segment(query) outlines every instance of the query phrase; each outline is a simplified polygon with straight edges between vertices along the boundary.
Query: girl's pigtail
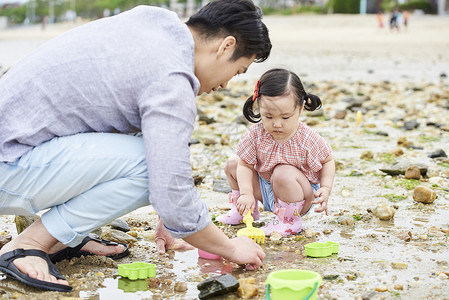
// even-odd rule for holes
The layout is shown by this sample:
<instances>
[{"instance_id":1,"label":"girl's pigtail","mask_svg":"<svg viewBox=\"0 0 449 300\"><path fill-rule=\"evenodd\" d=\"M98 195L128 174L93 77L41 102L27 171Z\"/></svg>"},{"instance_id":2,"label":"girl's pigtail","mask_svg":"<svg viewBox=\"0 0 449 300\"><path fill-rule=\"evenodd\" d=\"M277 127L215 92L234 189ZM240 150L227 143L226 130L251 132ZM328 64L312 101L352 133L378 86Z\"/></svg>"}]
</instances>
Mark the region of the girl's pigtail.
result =
<instances>
[{"instance_id":1,"label":"girl's pigtail","mask_svg":"<svg viewBox=\"0 0 449 300\"><path fill-rule=\"evenodd\" d=\"M244 104L243 109L243 114L244 116L249 122L254 123L258 123L260 120L261 119L260 114L254 112L253 108L255 101L253 101L253 96L250 96L246 101ZM256 102L258 100L257 98Z\"/></svg>"},{"instance_id":2,"label":"girl's pigtail","mask_svg":"<svg viewBox=\"0 0 449 300\"><path fill-rule=\"evenodd\" d=\"M321 100L318 96L308 93L307 92L304 100L305 102L305 109L309 111L313 111L321 108L322 104Z\"/></svg>"}]
</instances>

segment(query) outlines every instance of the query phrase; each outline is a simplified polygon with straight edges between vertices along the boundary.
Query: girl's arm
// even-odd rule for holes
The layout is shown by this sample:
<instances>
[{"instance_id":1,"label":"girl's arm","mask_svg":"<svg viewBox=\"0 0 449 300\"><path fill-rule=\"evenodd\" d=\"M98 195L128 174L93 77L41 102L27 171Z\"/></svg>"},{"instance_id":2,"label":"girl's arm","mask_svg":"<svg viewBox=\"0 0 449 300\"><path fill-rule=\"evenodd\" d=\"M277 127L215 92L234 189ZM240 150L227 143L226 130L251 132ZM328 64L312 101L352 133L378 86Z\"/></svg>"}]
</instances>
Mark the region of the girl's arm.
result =
<instances>
[{"instance_id":1,"label":"girl's arm","mask_svg":"<svg viewBox=\"0 0 449 300\"><path fill-rule=\"evenodd\" d=\"M328 207L327 205L329 196L331 192L335 175L335 162L332 156L333 155L329 155L322 164L320 183L320 187L315 193L313 197L318 198L311 202L314 204L320 204L320 207L316 208L314 212L321 212L325 211L328 216Z\"/></svg>"},{"instance_id":2,"label":"girl's arm","mask_svg":"<svg viewBox=\"0 0 449 300\"><path fill-rule=\"evenodd\" d=\"M237 202L237 208L240 214L244 216L247 212L249 210L253 211L255 205L255 201L253 187L252 183L253 181L254 167L246 163L241 159L239 158L237 169L237 180L240 191L240 196Z\"/></svg>"}]
</instances>

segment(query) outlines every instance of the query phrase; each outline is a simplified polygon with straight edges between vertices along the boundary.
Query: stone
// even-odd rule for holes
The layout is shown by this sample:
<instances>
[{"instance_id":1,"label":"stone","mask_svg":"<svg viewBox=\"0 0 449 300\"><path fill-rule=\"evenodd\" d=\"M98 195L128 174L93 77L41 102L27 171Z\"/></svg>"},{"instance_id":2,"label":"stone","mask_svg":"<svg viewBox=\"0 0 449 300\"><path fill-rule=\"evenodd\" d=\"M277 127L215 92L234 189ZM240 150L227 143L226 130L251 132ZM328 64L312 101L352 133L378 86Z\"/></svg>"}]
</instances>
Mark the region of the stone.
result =
<instances>
[{"instance_id":1,"label":"stone","mask_svg":"<svg viewBox=\"0 0 449 300\"><path fill-rule=\"evenodd\" d=\"M396 211L395 209L388 204L386 203L381 203L375 208L371 210L373 214L381 220L386 221L387 221L393 218Z\"/></svg>"},{"instance_id":2,"label":"stone","mask_svg":"<svg viewBox=\"0 0 449 300\"><path fill-rule=\"evenodd\" d=\"M100 238L108 240L119 243L123 243L130 244L137 242L137 239L130 235L118 230L114 229L106 229L101 233Z\"/></svg>"},{"instance_id":3,"label":"stone","mask_svg":"<svg viewBox=\"0 0 449 300\"><path fill-rule=\"evenodd\" d=\"M344 119L346 117L347 113L346 111L337 111L334 116L335 119Z\"/></svg>"},{"instance_id":4,"label":"stone","mask_svg":"<svg viewBox=\"0 0 449 300\"><path fill-rule=\"evenodd\" d=\"M406 269L408 268L408 264L400 262L392 262L391 265L393 269Z\"/></svg>"},{"instance_id":5,"label":"stone","mask_svg":"<svg viewBox=\"0 0 449 300\"><path fill-rule=\"evenodd\" d=\"M439 176L440 172L441 171L437 168L428 168L427 173L426 171L426 176L430 178Z\"/></svg>"},{"instance_id":6,"label":"stone","mask_svg":"<svg viewBox=\"0 0 449 300\"><path fill-rule=\"evenodd\" d=\"M121 231L126 232L130 231L130 228L128 224L124 219L120 218L117 219L110 223L110 225L112 229L116 229Z\"/></svg>"},{"instance_id":7,"label":"stone","mask_svg":"<svg viewBox=\"0 0 449 300\"><path fill-rule=\"evenodd\" d=\"M17 233L18 234L20 234L22 232L33 223L40 218L40 217L36 215L32 216L24 216L16 215L14 221L16 225Z\"/></svg>"},{"instance_id":8,"label":"stone","mask_svg":"<svg viewBox=\"0 0 449 300\"><path fill-rule=\"evenodd\" d=\"M405 170L409 167L411 163L408 161L404 160L396 163L389 167L387 167L379 169L381 171L387 174L392 176L405 175ZM427 172L428 168L428 166L418 162L413 162L413 165L419 166L420 170L421 176L425 176Z\"/></svg>"},{"instance_id":9,"label":"stone","mask_svg":"<svg viewBox=\"0 0 449 300\"><path fill-rule=\"evenodd\" d=\"M217 192L228 193L232 191L227 181L228 180L214 180L213 185L213 191Z\"/></svg>"},{"instance_id":10,"label":"stone","mask_svg":"<svg viewBox=\"0 0 449 300\"><path fill-rule=\"evenodd\" d=\"M396 156L400 156L404 154L404 151L402 149L398 148L394 149L389 152L393 154Z\"/></svg>"},{"instance_id":11,"label":"stone","mask_svg":"<svg viewBox=\"0 0 449 300\"><path fill-rule=\"evenodd\" d=\"M258 288L255 284L255 278L253 277L250 277L246 278L241 278L238 280L240 285L237 290L237 296L240 298L249 299L254 297L258 295Z\"/></svg>"},{"instance_id":12,"label":"stone","mask_svg":"<svg viewBox=\"0 0 449 300\"><path fill-rule=\"evenodd\" d=\"M226 274L221 276L211 277L206 279L201 282L197 285L198 290L200 290L199 299L204 299L233 292L237 290L239 286L239 281L234 277L230 274Z\"/></svg>"},{"instance_id":13,"label":"stone","mask_svg":"<svg viewBox=\"0 0 449 300\"><path fill-rule=\"evenodd\" d=\"M406 147L406 148L411 146L412 144L412 142L408 141L406 137L400 137L397 141L397 145L402 147Z\"/></svg>"},{"instance_id":14,"label":"stone","mask_svg":"<svg viewBox=\"0 0 449 300\"><path fill-rule=\"evenodd\" d=\"M404 122L403 129L407 130L411 130L415 129L419 127L419 123L415 120L412 120Z\"/></svg>"},{"instance_id":15,"label":"stone","mask_svg":"<svg viewBox=\"0 0 449 300\"><path fill-rule=\"evenodd\" d=\"M436 194L434 191L423 186L419 186L415 188L413 194L413 199L418 202L427 204L432 203L434 202L436 198Z\"/></svg>"},{"instance_id":16,"label":"stone","mask_svg":"<svg viewBox=\"0 0 449 300\"><path fill-rule=\"evenodd\" d=\"M420 168L417 166L411 166L407 168L405 172L405 178L408 179L414 179L418 180L421 179L421 175Z\"/></svg>"},{"instance_id":17,"label":"stone","mask_svg":"<svg viewBox=\"0 0 449 300\"><path fill-rule=\"evenodd\" d=\"M367 151L363 151L361 155L361 159L368 160L374 159L373 158L374 156L372 151L366 150Z\"/></svg>"},{"instance_id":18,"label":"stone","mask_svg":"<svg viewBox=\"0 0 449 300\"><path fill-rule=\"evenodd\" d=\"M447 155L444 150L440 149L438 149L428 155L429 158L436 158L443 157L447 157Z\"/></svg>"},{"instance_id":19,"label":"stone","mask_svg":"<svg viewBox=\"0 0 449 300\"><path fill-rule=\"evenodd\" d=\"M6 244L12 240L12 236L10 235L0 235L0 249Z\"/></svg>"},{"instance_id":20,"label":"stone","mask_svg":"<svg viewBox=\"0 0 449 300\"><path fill-rule=\"evenodd\" d=\"M176 292L183 293L187 291L187 284L184 282L176 282L174 286L174 291Z\"/></svg>"}]
</instances>

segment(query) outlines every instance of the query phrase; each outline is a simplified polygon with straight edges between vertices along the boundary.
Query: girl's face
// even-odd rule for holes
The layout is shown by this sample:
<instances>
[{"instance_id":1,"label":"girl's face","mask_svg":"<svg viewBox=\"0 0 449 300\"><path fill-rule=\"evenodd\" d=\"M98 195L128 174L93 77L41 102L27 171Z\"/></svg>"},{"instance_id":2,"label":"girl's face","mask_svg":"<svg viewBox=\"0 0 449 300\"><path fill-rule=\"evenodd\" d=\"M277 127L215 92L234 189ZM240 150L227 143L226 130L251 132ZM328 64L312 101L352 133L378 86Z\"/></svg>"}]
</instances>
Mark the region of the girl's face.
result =
<instances>
[{"instance_id":1,"label":"girl's face","mask_svg":"<svg viewBox=\"0 0 449 300\"><path fill-rule=\"evenodd\" d=\"M269 132L278 143L282 143L288 141L288 139L296 133L298 126L298 120L303 108L303 107L296 106L296 100L292 93L291 94L284 96L271 97L262 95L259 101L261 120L266 131Z\"/></svg>"}]
</instances>

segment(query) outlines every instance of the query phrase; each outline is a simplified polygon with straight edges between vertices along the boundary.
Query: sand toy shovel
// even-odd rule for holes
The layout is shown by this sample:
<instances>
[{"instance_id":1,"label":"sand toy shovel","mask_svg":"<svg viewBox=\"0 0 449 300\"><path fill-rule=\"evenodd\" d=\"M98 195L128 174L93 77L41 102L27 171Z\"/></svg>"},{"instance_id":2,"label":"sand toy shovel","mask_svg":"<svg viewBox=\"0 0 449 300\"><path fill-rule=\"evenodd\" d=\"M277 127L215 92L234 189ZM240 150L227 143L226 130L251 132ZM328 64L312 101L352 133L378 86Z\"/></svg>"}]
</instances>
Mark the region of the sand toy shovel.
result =
<instances>
[{"instance_id":1,"label":"sand toy shovel","mask_svg":"<svg viewBox=\"0 0 449 300\"><path fill-rule=\"evenodd\" d=\"M246 225L246 228L245 228L238 230L237 235L238 236L244 235L247 236L255 241L256 243L263 244L265 239L265 234L263 230L258 228L254 228L252 224L254 220L251 214L251 210L248 210L247 214L244 216L243 221Z\"/></svg>"}]
</instances>

